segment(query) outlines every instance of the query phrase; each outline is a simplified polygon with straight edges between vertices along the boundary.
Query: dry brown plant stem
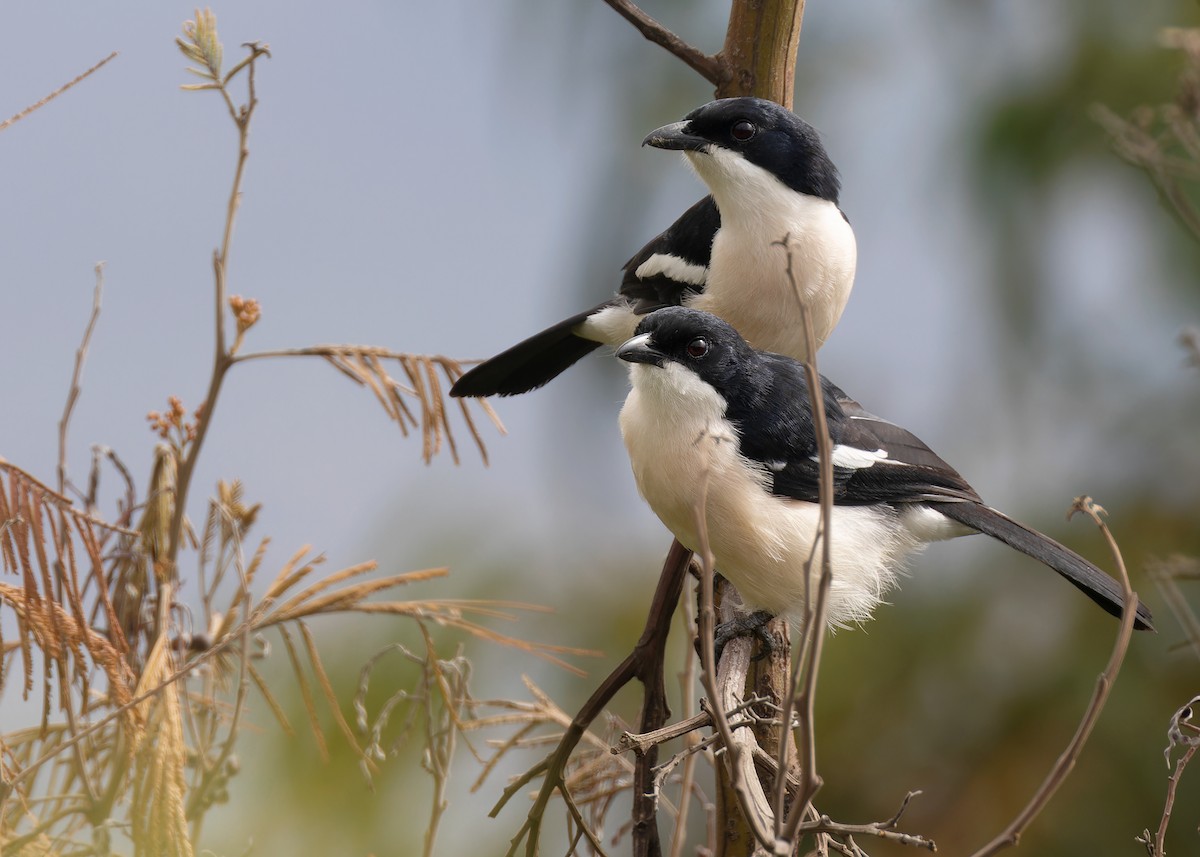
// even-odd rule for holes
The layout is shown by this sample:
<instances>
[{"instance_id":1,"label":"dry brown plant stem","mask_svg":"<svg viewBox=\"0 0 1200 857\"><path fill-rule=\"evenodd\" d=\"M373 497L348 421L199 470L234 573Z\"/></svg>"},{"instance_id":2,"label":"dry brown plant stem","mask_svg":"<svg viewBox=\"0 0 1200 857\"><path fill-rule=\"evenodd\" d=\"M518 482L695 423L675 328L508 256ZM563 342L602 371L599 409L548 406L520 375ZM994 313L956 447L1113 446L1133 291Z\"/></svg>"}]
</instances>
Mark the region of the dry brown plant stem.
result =
<instances>
[{"instance_id":1,"label":"dry brown plant stem","mask_svg":"<svg viewBox=\"0 0 1200 857\"><path fill-rule=\"evenodd\" d=\"M1188 749L1177 761L1173 772L1168 779L1168 787L1162 815L1151 845L1151 857L1166 857L1165 844L1165 837L1173 809L1177 788L1184 769L1200 748L1199 744L1191 744Z\"/></svg>"},{"instance_id":2,"label":"dry brown plant stem","mask_svg":"<svg viewBox=\"0 0 1200 857\"><path fill-rule=\"evenodd\" d=\"M47 104L93 74L113 59L118 56L118 52L114 51L106 57L81 74L48 95L0 123L0 133L9 127Z\"/></svg>"},{"instance_id":3,"label":"dry brown plant stem","mask_svg":"<svg viewBox=\"0 0 1200 857\"><path fill-rule=\"evenodd\" d=\"M233 364L233 355L226 349L225 316L227 309L227 268L235 218L240 201L245 168L249 155L248 141L251 121L257 102L255 87L256 60L267 53L265 47L251 43L249 61L246 67L248 78L248 100L244 106L236 107L223 80L218 82L218 88L238 131L238 153L234 175L227 203L226 215L221 246L213 253L214 284L215 342L212 372L197 424L195 437L178 464L175 504L170 526L167 560L171 575L175 572L191 482L200 453L215 411L220 390L227 371ZM157 634L165 632L165 625L156 629Z\"/></svg>"},{"instance_id":4,"label":"dry brown plant stem","mask_svg":"<svg viewBox=\"0 0 1200 857\"><path fill-rule=\"evenodd\" d=\"M1090 516L1104 536L1119 573L1125 605L1118 634L1106 668L1098 678L1094 692L1074 735L1030 801L1005 829L986 845L974 853L971 857L988 857L1018 843L1022 834L1045 807L1073 768L1106 702L1124 659L1133 630L1138 600L1133 590L1119 547L1102 517L1104 510L1089 497L1077 497L1072 507L1072 513L1081 512Z\"/></svg>"}]
</instances>

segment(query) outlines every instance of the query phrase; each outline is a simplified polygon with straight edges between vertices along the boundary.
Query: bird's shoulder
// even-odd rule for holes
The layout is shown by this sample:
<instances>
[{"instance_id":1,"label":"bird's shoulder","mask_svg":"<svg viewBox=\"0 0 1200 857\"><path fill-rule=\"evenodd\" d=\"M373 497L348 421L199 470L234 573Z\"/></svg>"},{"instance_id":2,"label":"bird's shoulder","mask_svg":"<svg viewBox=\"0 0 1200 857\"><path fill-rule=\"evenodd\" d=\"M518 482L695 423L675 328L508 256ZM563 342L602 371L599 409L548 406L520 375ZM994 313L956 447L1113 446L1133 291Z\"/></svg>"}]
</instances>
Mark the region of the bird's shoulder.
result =
<instances>
[{"instance_id":1,"label":"bird's shoulder","mask_svg":"<svg viewBox=\"0 0 1200 857\"><path fill-rule=\"evenodd\" d=\"M687 293L702 292L707 276L714 236L720 227L720 215L712 196L706 196L687 210L669 227L650 241L624 265L620 293L634 302L635 311L645 313L661 307L680 304Z\"/></svg>"}]
</instances>

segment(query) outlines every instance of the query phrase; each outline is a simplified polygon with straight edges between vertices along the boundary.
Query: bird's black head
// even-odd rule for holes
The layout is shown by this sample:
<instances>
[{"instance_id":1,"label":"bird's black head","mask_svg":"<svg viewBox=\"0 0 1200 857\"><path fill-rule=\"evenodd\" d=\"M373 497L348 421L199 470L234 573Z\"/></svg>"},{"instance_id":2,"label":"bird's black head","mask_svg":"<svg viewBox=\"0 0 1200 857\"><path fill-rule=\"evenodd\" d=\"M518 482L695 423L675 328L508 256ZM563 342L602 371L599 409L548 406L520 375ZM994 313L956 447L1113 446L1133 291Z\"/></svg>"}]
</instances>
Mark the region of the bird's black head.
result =
<instances>
[{"instance_id":1,"label":"bird's black head","mask_svg":"<svg viewBox=\"0 0 1200 857\"><path fill-rule=\"evenodd\" d=\"M687 114L682 121L651 131L642 144L665 149L681 150L693 155L692 160L705 175L697 156L738 156L770 173L793 190L837 203L840 189L838 173L828 156L815 129L790 111L772 101L751 97L738 97L713 101Z\"/></svg>"},{"instance_id":2,"label":"bird's black head","mask_svg":"<svg viewBox=\"0 0 1200 857\"><path fill-rule=\"evenodd\" d=\"M658 310L644 317L636 329L635 336L617 349L616 356L628 362L664 367L674 364L693 373L724 396L744 382L748 374L752 374L757 358L756 353L730 325L712 314L679 306L674 306Z\"/></svg>"}]
</instances>

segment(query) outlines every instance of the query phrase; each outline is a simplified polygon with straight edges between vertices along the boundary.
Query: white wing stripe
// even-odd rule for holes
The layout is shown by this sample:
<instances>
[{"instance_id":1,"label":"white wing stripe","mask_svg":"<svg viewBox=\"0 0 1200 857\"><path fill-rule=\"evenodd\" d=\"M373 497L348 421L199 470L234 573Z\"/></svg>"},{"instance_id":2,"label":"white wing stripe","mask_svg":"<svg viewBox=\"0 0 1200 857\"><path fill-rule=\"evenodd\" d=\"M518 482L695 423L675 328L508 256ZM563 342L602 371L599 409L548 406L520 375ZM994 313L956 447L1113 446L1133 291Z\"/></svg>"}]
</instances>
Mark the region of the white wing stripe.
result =
<instances>
[{"instance_id":1,"label":"white wing stripe","mask_svg":"<svg viewBox=\"0 0 1200 857\"><path fill-rule=\"evenodd\" d=\"M898 463L887 461L888 453L883 449L878 449L873 451L865 450L850 446L838 444L832 450L832 464L836 467L850 469L863 469L871 467L879 463ZM817 456L813 455L812 460L819 460Z\"/></svg>"},{"instance_id":2,"label":"white wing stripe","mask_svg":"<svg viewBox=\"0 0 1200 857\"><path fill-rule=\"evenodd\" d=\"M663 275L674 281L696 286L705 286L708 271L706 267L688 262L680 257L668 254L653 254L635 270L635 275L640 279L645 279L658 275Z\"/></svg>"}]
</instances>

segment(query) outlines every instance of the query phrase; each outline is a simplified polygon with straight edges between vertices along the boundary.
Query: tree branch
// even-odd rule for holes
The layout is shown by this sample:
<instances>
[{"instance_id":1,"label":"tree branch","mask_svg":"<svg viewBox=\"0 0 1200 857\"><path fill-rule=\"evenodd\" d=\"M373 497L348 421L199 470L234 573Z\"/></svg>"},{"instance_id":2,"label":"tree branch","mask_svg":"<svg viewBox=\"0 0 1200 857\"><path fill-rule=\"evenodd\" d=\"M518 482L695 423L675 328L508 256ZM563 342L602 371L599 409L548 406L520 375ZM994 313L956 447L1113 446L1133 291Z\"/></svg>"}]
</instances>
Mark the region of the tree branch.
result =
<instances>
[{"instance_id":1,"label":"tree branch","mask_svg":"<svg viewBox=\"0 0 1200 857\"><path fill-rule=\"evenodd\" d=\"M576 715L560 740L554 752L507 787L488 815L494 818L513 795L538 775L544 774L543 783L523 825L511 841L507 856L513 855L522 840L526 840L526 853L531 857L537 854L541 824L547 804L554 791L565 791L563 772L573 751L592 722L621 688L634 678L640 680L646 689L640 728L647 731L659 728L669 715L662 678L666 642L670 627L670 620L681 594L692 553L674 540L664 565L643 632L633 650L598 687ZM634 817L634 853L640 855L658 855L660 851L652 804L647 818ZM645 755L656 761L656 751L652 750Z\"/></svg>"},{"instance_id":2,"label":"tree branch","mask_svg":"<svg viewBox=\"0 0 1200 857\"><path fill-rule=\"evenodd\" d=\"M716 87L720 88L729 79L730 73L726 63L716 56L710 56L692 46L644 12L629 0L604 0L607 4L628 21L648 40L662 47L677 57Z\"/></svg>"},{"instance_id":3,"label":"tree branch","mask_svg":"<svg viewBox=\"0 0 1200 857\"><path fill-rule=\"evenodd\" d=\"M758 0L758 2L733 2L725 43L717 58L727 70L727 77L718 86L717 97L756 96L771 99L790 109L793 104L795 65L805 5L804 0Z\"/></svg>"}]
</instances>

